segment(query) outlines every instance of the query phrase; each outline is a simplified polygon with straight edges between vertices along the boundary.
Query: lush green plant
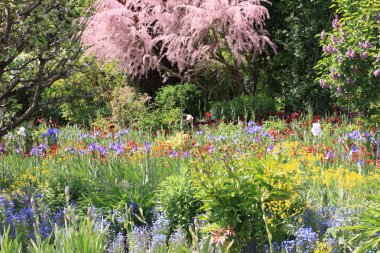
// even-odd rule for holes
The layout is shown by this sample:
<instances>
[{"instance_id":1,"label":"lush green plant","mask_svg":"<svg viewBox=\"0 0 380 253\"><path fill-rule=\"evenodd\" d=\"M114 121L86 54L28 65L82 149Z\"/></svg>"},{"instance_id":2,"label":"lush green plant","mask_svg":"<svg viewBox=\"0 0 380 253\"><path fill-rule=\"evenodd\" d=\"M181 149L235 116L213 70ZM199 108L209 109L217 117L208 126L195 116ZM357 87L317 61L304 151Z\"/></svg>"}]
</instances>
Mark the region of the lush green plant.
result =
<instances>
[{"instance_id":1,"label":"lush green plant","mask_svg":"<svg viewBox=\"0 0 380 253\"><path fill-rule=\"evenodd\" d=\"M166 178L164 182L161 183L157 191L156 200L157 204L159 208L165 215L165 216L170 222L171 229L173 230L178 227L187 228L189 227L191 222L194 217L199 214L199 210L201 203L199 199L194 197L195 192L187 172L185 175L176 175Z\"/></svg>"},{"instance_id":2,"label":"lush green plant","mask_svg":"<svg viewBox=\"0 0 380 253\"><path fill-rule=\"evenodd\" d=\"M210 110L214 118L220 119L224 118L228 120L232 120L243 116L249 119L255 116L259 118L267 117L275 112L275 103L272 98L265 94L260 94L256 96L246 95L238 96L229 101L220 101L212 103Z\"/></svg>"},{"instance_id":3,"label":"lush green plant","mask_svg":"<svg viewBox=\"0 0 380 253\"><path fill-rule=\"evenodd\" d=\"M380 82L380 55L378 37L380 26L379 14L380 4L378 1L366 0L359 1L349 0L334 0L334 7L337 9L335 17L332 23L332 31L327 32L323 31L320 36L324 52L322 58L316 66L320 76L319 81L320 85L324 88L329 88L338 98L340 103L345 106L349 106L367 115L373 115L380 112L380 97L378 94L378 89Z\"/></svg>"},{"instance_id":4,"label":"lush green plant","mask_svg":"<svg viewBox=\"0 0 380 253\"><path fill-rule=\"evenodd\" d=\"M203 162L197 162L192 165L191 179L195 189L195 196L202 200L203 205L201 209L205 211L206 219L212 223L210 230L215 231L219 229L226 229L230 231L227 235L231 238L236 238L237 247L242 247L251 240L255 238L256 243L260 244L260 240L266 237L265 226L262 218L263 214L261 207L262 188L266 184L263 179L264 169L260 163L244 161L235 161L226 157L218 161L218 162L205 158Z\"/></svg>"},{"instance_id":5,"label":"lush green plant","mask_svg":"<svg viewBox=\"0 0 380 253\"><path fill-rule=\"evenodd\" d=\"M360 217L360 224L356 226L346 227L342 229L347 230L357 230L361 232L354 236L351 240L351 242L355 242L360 245L354 250L354 253L362 253L367 252L373 250L379 250L380 248L380 199L379 195L375 195L370 198L374 203L371 207L364 212Z\"/></svg>"},{"instance_id":6,"label":"lush green plant","mask_svg":"<svg viewBox=\"0 0 380 253\"><path fill-rule=\"evenodd\" d=\"M175 85L165 86L159 89L156 94L155 101L156 105L160 108L168 108L173 107L180 108L183 113L194 115L199 115L202 113L204 106L204 99L201 91L196 85L188 83L180 84Z\"/></svg>"},{"instance_id":7,"label":"lush green plant","mask_svg":"<svg viewBox=\"0 0 380 253\"><path fill-rule=\"evenodd\" d=\"M0 253L21 253L22 251L22 244L19 240L19 234L16 235L18 235L17 237L13 239L9 237L10 228L8 227L4 232L3 230L2 235L0 232Z\"/></svg>"}]
</instances>

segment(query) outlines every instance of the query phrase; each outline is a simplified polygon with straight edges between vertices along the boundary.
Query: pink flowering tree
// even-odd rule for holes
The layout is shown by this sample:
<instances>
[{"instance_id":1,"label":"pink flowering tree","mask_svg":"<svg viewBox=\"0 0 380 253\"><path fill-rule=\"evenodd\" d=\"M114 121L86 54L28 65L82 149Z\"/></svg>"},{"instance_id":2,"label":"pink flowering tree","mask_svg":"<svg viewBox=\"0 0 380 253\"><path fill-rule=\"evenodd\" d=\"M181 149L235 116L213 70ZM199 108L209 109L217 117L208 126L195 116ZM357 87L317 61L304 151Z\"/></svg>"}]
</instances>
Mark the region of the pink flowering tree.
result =
<instances>
[{"instance_id":1,"label":"pink flowering tree","mask_svg":"<svg viewBox=\"0 0 380 253\"><path fill-rule=\"evenodd\" d=\"M374 116L375 120L379 120L380 110L380 20L380 1L366 0L357 1L355 0L334 0L337 11L332 23L332 30L327 32L323 31L320 36L323 55L316 68L319 72L320 77L318 81L323 88L331 89L335 93L342 105L348 106L365 114Z\"/></svg>"},{"instance_id":2,"label":"pink flowering tree","mask_svg":"<svg viewBox=\"0 0 380 253\"><path fill-rule=\"evenodd\" d=\"M84 33L83 42L89 46L88 53L96 56L102 61L117 60L120 68L132 77L138 78L146 76L150 70L156 70L164 77L177 77L184 81L191 81L202 86L196 79L197 74L214 63L224 64L238 79L243 80L242 73L239 68L243 64L248 67L253 65L257 56L263 52L268 46L275 48L267 35L264 21L269 17L267 9L261 4L267 0L125 0L101 0L98 6L98 11Z\"/></svg>"}]
</instances>

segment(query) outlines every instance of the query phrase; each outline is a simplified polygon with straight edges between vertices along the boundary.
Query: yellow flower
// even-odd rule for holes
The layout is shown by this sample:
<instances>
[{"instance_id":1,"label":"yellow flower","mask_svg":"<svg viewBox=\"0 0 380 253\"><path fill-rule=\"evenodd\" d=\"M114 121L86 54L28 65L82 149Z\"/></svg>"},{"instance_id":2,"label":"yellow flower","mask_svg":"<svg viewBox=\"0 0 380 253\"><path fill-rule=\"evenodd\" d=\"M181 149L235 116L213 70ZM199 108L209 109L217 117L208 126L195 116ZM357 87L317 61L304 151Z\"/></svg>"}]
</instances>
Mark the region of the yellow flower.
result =
<instances>
[{"instance_id":1,"label":"yellow flower","mask_svg":"<svg viewBox=\"0 0 380 253\"><path fill-rule=\"evenodd\" d=\"M315 253L331 253L332 251L332 247L327 245L327 243L323 242L317 242L317 247L314 252Z\"/></svg>"}]
</instances>

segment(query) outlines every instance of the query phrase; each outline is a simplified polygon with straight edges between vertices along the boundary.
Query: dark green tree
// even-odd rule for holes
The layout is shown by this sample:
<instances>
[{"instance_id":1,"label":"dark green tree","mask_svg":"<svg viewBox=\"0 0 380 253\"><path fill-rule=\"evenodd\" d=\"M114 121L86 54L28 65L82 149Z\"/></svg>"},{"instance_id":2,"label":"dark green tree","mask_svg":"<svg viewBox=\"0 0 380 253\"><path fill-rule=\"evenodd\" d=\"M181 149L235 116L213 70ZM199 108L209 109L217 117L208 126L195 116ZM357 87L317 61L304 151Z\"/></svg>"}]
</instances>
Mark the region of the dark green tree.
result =
<instances>
[{"instance_id":1,"label":"dark green tree","mask_svg":"<svg viewBox=\"0 0 380 253\"><path fill-rule=\"evenodd\" d=\"M90 4L88 0L1 0L0 5L0 137L12 130L31 117L37 111L45 89L49 87L55 82L66 77L74 71L76 63L83 50L80 42L81 32L86 23L87 18L82 18L86 7Z\"/></svg>"},{"instance_id":2,"label":"dark green tree","mask_svg":"<svg viewBox=\"0 0 380 253\"><path fill-rule=\"evenodd\" d=\"M331 2L324 0L312 0L308 1L300 0L276 0L268 7L271 18L266 23L270 37L277 47L277 53L270 55L270 60L264 58L259 64L261 83L267 85L268 89L274 92L282 99L282 103L287 111L293 111L299 109L303 109L306 103L311 103L312 106L319 111L324 111L323 107L329 103L329 91L323 90L316 84L314 80L317 76L313 68L321 57L321 51L319 45L319 40L315 36L323 30L331 26L331 19L334 11L330 8Z\"/></svg>"}]
</instances>

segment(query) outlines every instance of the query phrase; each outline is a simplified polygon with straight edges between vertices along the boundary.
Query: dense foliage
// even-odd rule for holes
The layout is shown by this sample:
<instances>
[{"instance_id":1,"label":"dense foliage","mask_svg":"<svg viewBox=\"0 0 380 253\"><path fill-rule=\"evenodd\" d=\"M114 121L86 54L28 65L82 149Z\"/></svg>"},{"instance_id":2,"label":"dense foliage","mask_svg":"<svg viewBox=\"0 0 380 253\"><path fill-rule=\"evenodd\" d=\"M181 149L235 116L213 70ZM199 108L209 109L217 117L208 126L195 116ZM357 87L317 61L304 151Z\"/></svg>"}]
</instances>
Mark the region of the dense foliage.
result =
<instances>
[{"instance_id":1,"label":"dense foliage","mask_svg":"<svg viewBox=\"0 0 380 253\"><path fill-rule=\"evenodd\" d=\"M323 90L314 80L317 76L313 68L321 57L322 52L319 46L319 40L314 36L321 31L330 27L331 19L334 9L330 9L331 1L319 0L308 1L298 0L277 0L272 2L268 7L271 18L266 22L268 31L271 39L277 47L276 53L271 55L269 60L263 59L258 67L260 72L260 81L261 85L278 96L282 105L287 112L295 111L300 109L304 111L307 105L312 106L319 114L329 110L330 103L335 102L330 97L329 90Z\"/></svg>"},{"instance_id":2,"label":"dense foliage","mask_svg":"<svg viewBox=\"0 0 380 253\"><path fill-rule=\"evenodd\" d=\"M320 34L321 44L323 47L323 57L316 67L320 73L320 77L319 82L321 87L331 89L338 98L341 104L354 108L367 115L379 114L380 106L380 96L378 92L380 85L380 47L379 43L380 25L380 3L377 1L359 1L336 0L334 3L337 9L335 17L332 21L332 31L324 31Z\"/></svg>"},{"instance_id":3,"label":"dense foliage","mask_svg":"<svg viewBox=\"0 0 380 253\"><path fill-rule=\"evenodd\" d=\"M80 43L80 35L86 22L85 18L79 20L87 3L85 0L81 1L66 0L57 2L52 0L40 1L25 1L5 0L0 3L0 99L0 137L12 130L31 117L37 110L45 89L51 86L54 82L70 75L82 50Z\"/></svg>"}]
</instances>

